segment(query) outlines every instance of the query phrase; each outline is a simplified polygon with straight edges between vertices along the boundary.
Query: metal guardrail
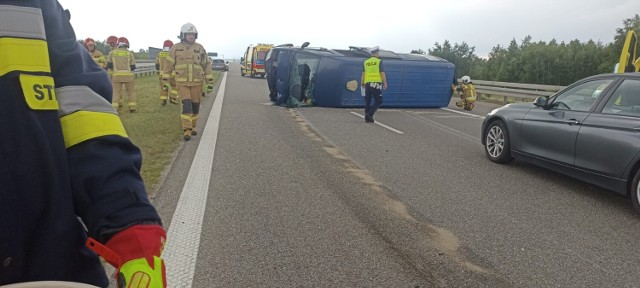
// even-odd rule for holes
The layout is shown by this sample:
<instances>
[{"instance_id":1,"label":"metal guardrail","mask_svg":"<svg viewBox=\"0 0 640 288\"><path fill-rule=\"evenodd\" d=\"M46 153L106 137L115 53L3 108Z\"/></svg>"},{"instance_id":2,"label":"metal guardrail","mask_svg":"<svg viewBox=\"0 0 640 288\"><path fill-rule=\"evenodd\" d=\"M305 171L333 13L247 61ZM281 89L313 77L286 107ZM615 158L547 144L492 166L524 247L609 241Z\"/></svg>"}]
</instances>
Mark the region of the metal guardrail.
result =
<instances>
[{"instance_id":1,"label":"metal guardrail","mask_svg":"<svg viewBox=\"0 0 640 288\"><path fill-rule=\"evenodd\" d=\"M133 71L135 78L151 75L158 73L158 72L155 68L155 61L151 60L137 60L136 67L136 69L137 70Z\"/></svg>"},{"instance_id":2,"label":"metal guardrail","mask_svg":"<svg viewBox=\"0 0 640 288\"><path fill-rule=\"evenodd\" d=\"M550 96L565 88L564 86L529 84L504 82L477 80L473 81L475 85L476 93L486 95L503 96L504 105L508 103L508 98L510 97L524 99L533 99L542 96Z\"/></svg>"}]
</instances>

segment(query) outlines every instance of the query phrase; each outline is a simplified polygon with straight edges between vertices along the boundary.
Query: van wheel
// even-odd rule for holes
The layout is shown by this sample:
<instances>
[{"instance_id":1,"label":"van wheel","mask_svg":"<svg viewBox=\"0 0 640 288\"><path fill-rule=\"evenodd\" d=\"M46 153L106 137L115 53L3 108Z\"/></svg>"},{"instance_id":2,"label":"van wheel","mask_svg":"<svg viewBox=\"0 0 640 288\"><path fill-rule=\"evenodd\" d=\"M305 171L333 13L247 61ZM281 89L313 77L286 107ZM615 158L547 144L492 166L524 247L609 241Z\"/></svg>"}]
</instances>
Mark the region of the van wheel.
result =
<instances>
[{"instance_id":1,"label":"van wheel","mask_svg":"<svg viewBox=\"0 0 640 288\"><path fill-rule=\"evenodd\" d=\"M510 141L509 134L503 121L498 120L491 123L485 132L484 142L485 150L487 156L492 162L501 163L507 163L513 160L510 149Z\"/></svg>"},{"instance_id":2,"label":"van wheel","mask_svg":"<svg viewBox=\"0 0 640 288\"><path fill-rule=\"evenodd\" d=\"M640 184L639 186L640 178L640 168L636 173L632 181L633 181L631 187L630 193L632 204L633 207L635 211L640 213Z\"/></svg>"}]
</instances>

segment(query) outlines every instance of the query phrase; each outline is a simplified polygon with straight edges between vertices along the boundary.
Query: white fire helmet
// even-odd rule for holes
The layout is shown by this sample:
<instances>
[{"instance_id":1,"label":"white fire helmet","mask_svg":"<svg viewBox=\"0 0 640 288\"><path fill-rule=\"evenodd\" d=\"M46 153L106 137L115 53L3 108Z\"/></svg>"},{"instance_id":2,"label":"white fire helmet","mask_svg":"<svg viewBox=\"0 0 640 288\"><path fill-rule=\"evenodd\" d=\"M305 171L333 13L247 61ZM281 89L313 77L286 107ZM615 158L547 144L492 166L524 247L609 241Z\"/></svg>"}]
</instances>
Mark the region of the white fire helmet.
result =
<instances>
[{"instance_id":1,"label":"white fire helmet","mask_svg":"<svg viewBox=\"0 0 640 288\"><path fill-rule=\"evenodd\" d=\"M195 38L197 39L197 37L198 33L196 28L193 24L189 23L183 24L180 30L180 38L181 40L185 39L185 34L191 33L195 34Z\"/></svg>"}]
</instances>

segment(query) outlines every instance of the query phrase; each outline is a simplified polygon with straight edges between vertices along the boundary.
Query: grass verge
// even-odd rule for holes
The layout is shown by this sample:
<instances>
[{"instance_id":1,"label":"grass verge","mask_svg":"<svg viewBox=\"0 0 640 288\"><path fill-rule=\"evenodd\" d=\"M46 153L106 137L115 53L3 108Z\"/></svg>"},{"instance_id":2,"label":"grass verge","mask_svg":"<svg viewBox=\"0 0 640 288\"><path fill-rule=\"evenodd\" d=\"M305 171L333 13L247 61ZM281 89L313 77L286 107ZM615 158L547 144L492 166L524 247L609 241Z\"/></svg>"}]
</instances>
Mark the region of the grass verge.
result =
<instances>
[{"instance_id":1,"label":"grass verge","mask_svg":"<svg viewBox=\"0 0 640 288\"><path fill-rule=\"evenodd\" d=\"M181 105L168 104L164 106L160 106L160 88L158 74L135 78L138 110L136 113L129 113L125 102L125 107L121 108L119 114L128 135L132 142L139 147L142 152L142 163L141 174L146 186L147 193L154 194L165 171L172 160L182 140L182 134L180 120ZM214 83L218 83L220 72L214 72Z\"/></svg>"}]
</instances>

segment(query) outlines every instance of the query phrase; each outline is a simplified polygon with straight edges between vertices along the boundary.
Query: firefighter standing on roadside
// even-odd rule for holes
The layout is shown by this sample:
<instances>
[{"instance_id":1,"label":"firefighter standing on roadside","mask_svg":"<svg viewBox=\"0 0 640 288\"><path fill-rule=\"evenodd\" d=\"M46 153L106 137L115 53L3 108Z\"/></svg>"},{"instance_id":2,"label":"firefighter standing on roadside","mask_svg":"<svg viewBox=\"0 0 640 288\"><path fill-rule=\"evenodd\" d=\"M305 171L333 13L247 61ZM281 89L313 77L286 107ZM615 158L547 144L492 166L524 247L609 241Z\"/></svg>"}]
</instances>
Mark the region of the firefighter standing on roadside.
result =
<instances>
[{"instance_id":1,"label":"firefighter standing on roadside","mask_svg":"<svg viewBox=\"0 0 640 288\"><path fill-rule=\"evenodd\" d=\"M108 67L113 70L112 78L113 94L112 104L115 109L118 109L122 91L122 87L124 84L127 94L129 111L132 113L137 111L134 75L132 71L135 70L135 59L133 53L128 50L129 46L129 42L127 38L121 36L118 40L117 48L111 52L107 62Z\"/></svg>"},{"instance_id":2,"label":"firefighter standing on roadside","mask_svg":"<svg viewBox=\"0 0 640 288\"><path fill-rule=\"evenodd\" d=\"M118 269L120 287L132 287L142 279L147 280L144 287L166 287L163 261L160 257L166 236L155 208L150 204L140 174L141 152L129 139L119 118L110 103L111 86L104 70L99 68L79 44L69 20L70 14L55 0L26 1L0 0L0 53L0 82L0 123L10 124L14 128L0 130L0 261L0 285L38 281L68 281L107 287L109 282L99 258L86 244L89 235L93 240L90 246Z\"/></svg>"},{"instance_id":3,"label":"firefighter standing on roadside","mask_svg":"<svg viewBox=\"0 0 640 288\"><path fill-rule=\"evenodd\" d=\"M181 42L176 44L171 48L169 57L167 57L168 63L163 71L163 80L166 86L170 80L172 73L175 73L175 78L178 94L181 100L182 106L182 113L181 118L183 133L183 138L186 142L193 136L197 135L196 128L200 106L201 95L203 91L203 79L206 83L205 92L208 93L212 91L213 87L213 76L209 58L204 48L199 44L195 42L198 33L195 26L189 22L181 26L180 35Z\"/></svg>"},{"instance_id":4,"label":"firefighter standing on roadside","mask_svg":"<svg viewBox=\"0 0 640 288\"><path fill-rule=\"evenodd\" d=\"M84 45L92 57L95 62L97 63L100 68L106 69L107 64L106 63L106 59L102 52L98 50L96 50L96 45L94 39L90 38L86 38L84 42Z\"/></svg>"},{"instance_id":5,"label":"firefighter standing on roadside","mask_svg":"<svg viewBox=\"0 0 640 288\"><path fill-rule=\"evenodd\" d=\"M109 36L106 41L109 46L111 49L108 54L107 57L108 60L111 56L112 51L116 49L117 47L117 43L118 37L116 36ZM113 73L113 70L109 68L107 68L107 71L110 79Z\"/></svg>"},{"instance_id":6,"label":"firefighter standing on roadside","mask_svg":"<svg viewBox=\"0 0 640 288\"><path fill-rule=\"evenodd\" d=\"M156 57L155 64L155 68L159 71L160 89L160 98L162 106L166 105L168 97L171 104L178 104L177 98L178 92L177 94L175 79L175 75L172 74L169 83L170 87L164 84L162 72L167 64L167 58L170 54L170 50L173 45L173 42L169 40L165 40L163 44L163 51L159 52Z\"/></svg>"},{"instance_id":7,"label":"firefighter standing on roadside","mask_svg":"<svg viewBox=\"0 0 640 288\"><path fill-rule=\"evenodd\" d=\"M118 37L113 35L108 37L106 41L111 50L109 52L106 58L107 59L111 58L111 52L117 48ZM113 73L113 69L107 67L107 72L110 79L111 80ZM121 98L118 104L119 108L123 107L123 101Z\"/></svg>"}]
</instances>

